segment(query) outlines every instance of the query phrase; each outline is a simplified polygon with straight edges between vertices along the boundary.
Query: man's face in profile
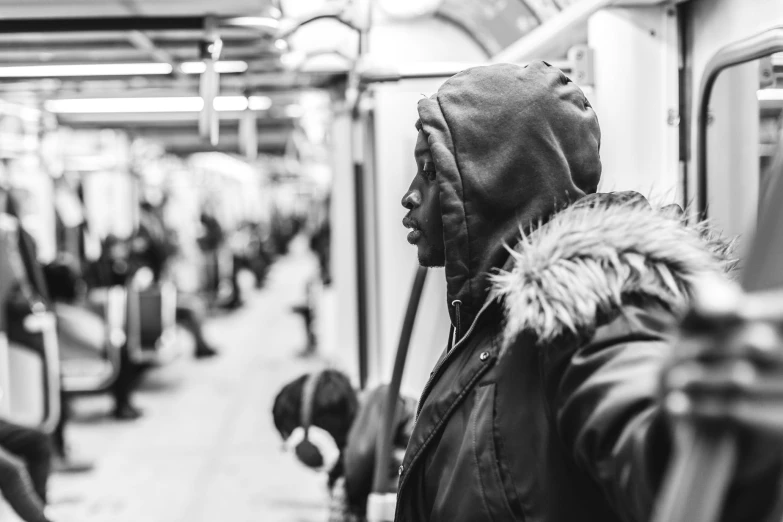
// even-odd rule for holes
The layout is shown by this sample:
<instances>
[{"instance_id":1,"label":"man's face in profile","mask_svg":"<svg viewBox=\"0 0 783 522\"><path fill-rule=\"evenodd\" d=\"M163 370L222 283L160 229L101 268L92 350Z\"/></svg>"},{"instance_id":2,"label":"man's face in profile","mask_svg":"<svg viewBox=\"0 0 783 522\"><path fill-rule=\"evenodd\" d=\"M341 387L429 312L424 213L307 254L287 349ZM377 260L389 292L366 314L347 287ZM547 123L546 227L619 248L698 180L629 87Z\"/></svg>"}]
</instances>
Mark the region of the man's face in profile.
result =
<instances>
[{"instance_id":1,"label":"man's face in profile","mask_svg":"<svg viewBox=\"0 0 783 522\"><path fill-rule=\"evenodd\" d=\"M419 265L427 267L443 266L445 262L445 252L443 234L443 228L439 196L440 190L435 167L425 133L419 132L414 153L417 166L417 172L402 200L402 206L409 210L403 221L403 225L411 230L407 238L409 243L417 246Z\"/></svg>"}]
</instances>

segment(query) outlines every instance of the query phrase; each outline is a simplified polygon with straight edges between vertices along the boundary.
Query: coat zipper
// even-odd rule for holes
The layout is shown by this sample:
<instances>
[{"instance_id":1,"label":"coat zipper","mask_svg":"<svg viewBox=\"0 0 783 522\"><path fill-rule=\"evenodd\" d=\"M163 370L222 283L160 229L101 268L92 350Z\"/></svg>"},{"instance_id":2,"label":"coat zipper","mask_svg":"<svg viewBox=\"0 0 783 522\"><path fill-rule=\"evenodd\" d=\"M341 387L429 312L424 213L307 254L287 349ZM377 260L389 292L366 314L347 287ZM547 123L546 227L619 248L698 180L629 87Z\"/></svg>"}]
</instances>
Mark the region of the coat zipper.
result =
<instances>
[{"instance_id":1,"label":"coat zipper","mask_svg":"<svg viewBox=\"0 0 783 522\"><path fill-rule=\"evenodd\" d=\"M451 305L455 307L456 331L456 335L454 339L455 344L460 340L461 336L461 326L460 307L462 303L461 300L454 300Z\"/></svg>"},{"instance_id":2,"label":"coat zipper","mask_svg":"<svg viewBox=\"0 0 783 522\"><path fill-rule=\"evenodd\" d=\"M465 335L456 342L446 355L436 366L431 373L429 378L425 385L421 394L417 408L415 422L417 422L422 408L424 399L435 379L438 375L438 372L469 336L474 329L482 313L489 307L491 303L487 302L479 311ZM454 341L458 338L455 334Z\"/></svg>"}]
</instances>

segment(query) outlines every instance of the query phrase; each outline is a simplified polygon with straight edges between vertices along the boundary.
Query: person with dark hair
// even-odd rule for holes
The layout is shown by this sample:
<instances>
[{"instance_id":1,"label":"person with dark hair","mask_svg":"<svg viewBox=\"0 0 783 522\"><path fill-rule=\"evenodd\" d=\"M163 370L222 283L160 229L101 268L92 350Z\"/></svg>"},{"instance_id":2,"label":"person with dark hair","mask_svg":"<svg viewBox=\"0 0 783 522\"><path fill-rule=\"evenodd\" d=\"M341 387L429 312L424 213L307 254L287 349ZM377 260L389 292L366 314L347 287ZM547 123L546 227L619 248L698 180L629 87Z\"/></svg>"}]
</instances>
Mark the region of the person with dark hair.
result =
<instances>
[{"instance_id":1,"label":"person with dark hair","mask_svg":"<svg viewBox=\"0 0 783 522\"><path fill-rule=\"evenodd\" d=\"M370 493L375 465L375 449L389 387L379 386L360 395L352 386L347 376L336 370L323 370L301 376L283 387L275 399L273 409L274 423L287 448L293 451L300 462L310 468L326 472L328 476L327 485L332 494L331 522L339 522L350 520L359 521L364 520L367 498ZM394 451L390 458L389 481L385 490L392 493L396 488L396 470L413 426L415 402L409 398L400 398L394 423L392 438Z\"/></svg>"},{"instance_id":2,"label":"person with dark hair","mask_svg":"<svg viewBox=\"0 0 783 522\"><path fill-rule=\"evenodd\" d=\"M681 345L671 335L703 277L724 280L733 263L729 245L701 226L692 226L669 209L661 213L638 193L596 193L601 173L599 122L590 103L581 90L558 69L538 60L526 66L502 64L467 69L446 81L434 96L419 100L415 157L417 170L401 204L408 211L403 220L422 267L444 266L451 338L419 400L418 418L401 468L395 520L400 522L569 521L638 522L650 519L676 446L675 425L721 427L715 433L737 433L741 442L723 507L714 517L722 521L781 520L782 434L762 429L779 417L782 358L753 356L758 348ZM764 345L773 354L781 347Z\"/></svg>"}]
</instances>

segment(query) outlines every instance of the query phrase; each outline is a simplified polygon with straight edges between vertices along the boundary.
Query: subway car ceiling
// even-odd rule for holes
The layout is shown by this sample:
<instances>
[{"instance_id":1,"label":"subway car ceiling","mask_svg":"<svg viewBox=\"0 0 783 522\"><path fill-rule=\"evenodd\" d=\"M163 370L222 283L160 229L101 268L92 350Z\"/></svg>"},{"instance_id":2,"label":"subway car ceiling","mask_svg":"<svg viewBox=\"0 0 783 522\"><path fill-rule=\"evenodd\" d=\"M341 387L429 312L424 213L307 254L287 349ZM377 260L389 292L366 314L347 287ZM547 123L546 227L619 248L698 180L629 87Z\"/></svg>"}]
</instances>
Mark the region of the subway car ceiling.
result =
<instances>
[{"instance_id":1,"label":"subway car ceiling","mask_svg":"<svg viewBox=\"0 0 783 522\"><path fill-rule=\"evenodd\" d=\"M304 110L300 96L319 91L337 100L344 96L349 72L356 69L361 40L355 1L224 0L219 2L199 0L72 0L68 1L28 0L22 3L0 0L0 99L40 108L55 114L59 124L74 128L114 128L156 140L171 152L184 154L202 151L242 152L255 137L259 153L282 154ZM538 26L581 0L517 0L492 4L475 0L444 0L412 2L377 1L372 19L403 20L433 18L461 33L488 57L496 55ZM568 48L586 39L583 24L569 32L547 55L554 59L565 56ZM212 99L215 115L203 116L205 100ZM217 130L208 138L205 125Z\"/></svg>"},{"instance_id":2,"label":"subway car ceiling","mask_svg":"<svg viewBox=\"0 0 783 522\"><path fill-rule=\"evenodd\" d=\"M280 13L269 3L255 0L211 2L187 2L82 0L70 2L31 1L23 3L0 2L0 99L53 112L60 125L75 128L116 128L160 142L170 152L186 154L203 151L241 152L240 134L256 136L258 153L282 154L303 111L301 100L344 80L347 67L341 58L336 67L306 70L290 61L291 50L278 29ZM216 140L205 139L198 129L206 99L214 99L215 125L219 130ZM215 76L205 79L209 61L214 64Z\"/></svg>"}]
</instances>

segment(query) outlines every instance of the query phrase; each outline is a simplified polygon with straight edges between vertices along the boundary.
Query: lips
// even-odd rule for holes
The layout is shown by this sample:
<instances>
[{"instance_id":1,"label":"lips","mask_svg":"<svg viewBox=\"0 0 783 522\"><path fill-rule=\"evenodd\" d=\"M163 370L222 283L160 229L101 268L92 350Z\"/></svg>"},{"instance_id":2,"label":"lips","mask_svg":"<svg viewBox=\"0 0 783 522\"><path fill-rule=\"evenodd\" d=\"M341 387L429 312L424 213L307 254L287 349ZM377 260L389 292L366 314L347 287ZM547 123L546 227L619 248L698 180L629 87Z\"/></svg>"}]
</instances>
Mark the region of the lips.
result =
<instances>
[{"instance_id":1,"label":"lips","mask_svg":"<svg viewBox=\"0 0 783 522\"><path fill-rule=\"evenodd\" d=\"M414 244L419 241L422 236L422 232L418 228L416 223L410 215L406 215L403 219L402 222L405 227L413 230L407 235L407 240L410 244Z\"/></svg>"}]
</instances>

